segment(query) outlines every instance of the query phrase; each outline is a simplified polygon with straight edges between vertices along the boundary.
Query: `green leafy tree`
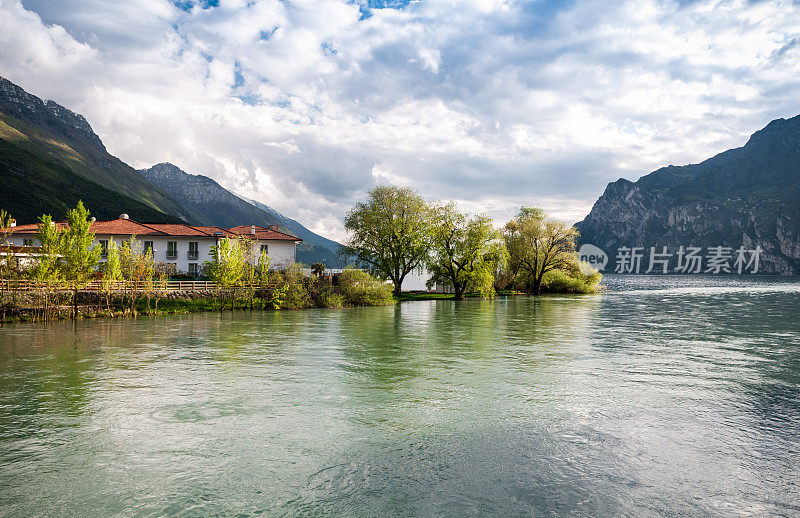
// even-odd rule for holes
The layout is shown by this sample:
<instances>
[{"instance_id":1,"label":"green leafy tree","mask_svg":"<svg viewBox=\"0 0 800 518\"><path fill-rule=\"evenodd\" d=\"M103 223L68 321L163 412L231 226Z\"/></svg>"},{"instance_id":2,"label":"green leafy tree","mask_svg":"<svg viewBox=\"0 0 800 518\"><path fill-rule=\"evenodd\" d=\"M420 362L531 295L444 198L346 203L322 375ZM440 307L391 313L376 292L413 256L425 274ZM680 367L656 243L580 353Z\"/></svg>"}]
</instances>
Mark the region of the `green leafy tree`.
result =
<instances>
[{"instance_id":1,"label":"green leafy tree","mask_svg":"<svg viewBox=\"0 0 800 518\"><path fill-rule=\"evenodd\" d=\"M262 251L258 260L258 266L256 270L256 282L258 285L258 296L261 301L262 307L268 309L281 309L284 303L284 295L287 290L287 286L282 283L282 278L281 274L271 269L271 260L266 252Z\"/></svg>"},{"instance_id":2,"label":"green leafy tree","mask_svg":"<svg viewBox=\"0 0 800 518\"><path fill-rule=\"evenodd\" d=\"M10 238L14 230L11 224L14 221L10 214L4 209L0 209L0 254L0 278L9 278L14 271L13 255L10 253L11 249Z\"/></svg>"},{"instance_id":3,"label":"green leafy tree","mask_svg":"<svg viewBox=\"0 0 800 518\"><path fill-rule=\"evenodd\" d=\"M127 307L131 314L136 315L138 303L146 296L150 296L154 287L154 278L156 274L156 265L151 249L144 250L139 241L136 240L135 236L131 236L130 240L123 242L119 249L120 267L125 288L123 299L123 311L125 311L125 304L127 300Z\"/></svg>"},{"instance_id":4,"label":"green leafy tree","mask_svg":"<svg viewBox=\"0 0 800 518\"><path fill-rule=\"evenodd\" d=\"M556 270L571 272L577 271L577 255L574 244L579 234L576 229L564 223L551 219L541 208L522 207L516 217L507 223L504 229L504 239L509 257L509 267L515 275L523 277L533 294L540 295L543 279L547 273Z\"/></svg>"},{"instance_id":5,"label":"green leafy tree","mask_svg":"<svg viewBox=\"0 0 800 518\"><path fill-rule=\"evenodd\" d=\"M210 279L216 283L221 294L229 294L232 304L235 297L235 291L242 281L246 272L248 241L242 237L221 239L218 244L211 248L212 260L205 264L205 270ZM221 296L220 310L224 309L224 302Z\"/></svg>"},{"instance_id":6,"label":"green leafy tree","mask_svg":"<svg viewBox=\"0 0 800 518\"><path fill-rule=\"evenodd\" d=\"M63 259L62 266L64 279L73 290L73 318L77 318L77 296L78 290L86 285L99 264L101 249L99 245L93 245L95 235L91 230L91 222L89 218L89 212L80 200L75 208L67 211L67 227L63 234Z\"/></svg>"},{"instance_id":7,"label":"green leafy tree","mask_svg":"<svg viewBox=\"0 0 800 518\"><path fill-rule=\"evenodd\" d=\"M40 253L36 264L29 272L31 279L39 285L41 292L42 306L42 316L46 321L50 316L50 300L53 290L62 280L62 272L60 266L61 254L64 245L62 231L52 220L51 215L44 215L39 218L36 237L40 245Z\"/></svg>"},{"instance_id":8,"label":"green leafy tree","mask_svg":"<svg viewBox=\"0 0 800 518\"><path fill-rule=\"evenodd\" d=\"M106 296L106 305L108 310L111 310L110 304L111 292L119 287L119 283L122 279L122 271L119 248L113 238L109 243L108 247L107 260L104 267L102 283L103 289Z\"/></svg>"},{"instance_id":9,"label":"green leafy tree","mask_svg":"<svg viewBox=\"0 0 800 518\"><path fill-rule=\"evenodd\" d=\"M432 248L428 268L433 275L429 283L446 282L452 285L456 300L462 300L465 292L470 289L479 292L485 297L494 296L494 265L498 258L502 244L499 240L499 233L494 227L491 219L484 215L470 217L458 211L453 202L434 208L435 222L432 232Z\"/></svg>"},{"instance_id":10,"label":"green leafy tree","mask_svg":"<svg viewBox=\"0 0 800 518\"><path fill-rule=\"evenodd\" d=\"M380 186L371 190L367 201L358 203L345 217L345 227L350 233L350 238L343 248L342 254L349 257L354 257L359 264L364 265L379 277L391 280L394 286L394 295L400 295L403 281L410 272L421 267L427 259L431 243L430 235L431 231L430 210L425 201L413 189L390 186Z\"/></svg>"}]
</instances>

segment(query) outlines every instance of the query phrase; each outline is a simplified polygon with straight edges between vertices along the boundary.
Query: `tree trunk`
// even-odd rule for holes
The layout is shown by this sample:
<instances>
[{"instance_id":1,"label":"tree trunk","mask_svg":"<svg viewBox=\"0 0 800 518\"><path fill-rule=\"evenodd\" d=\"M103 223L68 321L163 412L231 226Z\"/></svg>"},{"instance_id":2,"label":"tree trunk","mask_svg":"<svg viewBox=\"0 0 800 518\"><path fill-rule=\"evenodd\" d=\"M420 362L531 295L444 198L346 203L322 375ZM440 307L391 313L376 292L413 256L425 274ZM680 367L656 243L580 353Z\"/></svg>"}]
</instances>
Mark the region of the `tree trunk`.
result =
<instances>
[{"instance_id":1,"label":"tree trunk","mask_svg":"<svg viewBox=\"0 0 800 518\"><path fill-rule=\"evenodd\" d=\"M454 300L459 301L464 299L464 296L465 286L460 286L456 284L454 287L455 292L454 296Z\"/></svg>"},{"instance_id":2,"label":"tree trunk","mask_svg":"<svg viewBox=\"0 0 800 518\"><path fill-rule=\"evenodd\" d=\"M541 278L536 278L534 279L533 288L533 295L538 296L540 295L541 284L542 280Z\"/></svg>"},{"instance_id":3,"label":"tree trunk","mask_svg":"<svg viewBox=\"0 0 800 518\"><path fill-rule=\"evenodd\" d=\"M73 296L73 320L77 319L78 310L77 295L78 291L77 287L78 286L74 287Z\"/></svg>"}]
</instances>

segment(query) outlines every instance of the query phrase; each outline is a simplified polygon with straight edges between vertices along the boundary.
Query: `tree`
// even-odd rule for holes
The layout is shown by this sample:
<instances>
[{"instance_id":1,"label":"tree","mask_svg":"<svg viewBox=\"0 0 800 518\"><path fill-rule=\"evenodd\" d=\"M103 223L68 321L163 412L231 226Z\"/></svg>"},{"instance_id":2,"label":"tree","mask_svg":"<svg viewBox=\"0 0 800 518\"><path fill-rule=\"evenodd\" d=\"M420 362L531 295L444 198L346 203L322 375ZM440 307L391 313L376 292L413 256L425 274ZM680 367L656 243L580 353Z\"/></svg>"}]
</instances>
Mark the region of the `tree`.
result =
<instances>
[{"instance_id":1,"label":"tree","mask_svg":"<svg viewBox=\"0 0 800 518\"><path fill-rule=\"evenodd\" d=\"M0 252L4 252L4 255L0 256L0 277L5 278L9 278L14 269L13 256L11 253L11 246L9 241L14 229L11 225L14 220L8 212L4 209L0 209Z\"/></svg>"},{"instance_id":2,"label":"tree","mask_svg":"<svg viewBox=\"0 0 800 518\"><path fill-rule=\"evenodd\" d=\"M62 231L52 220L51 215L43 215L39 219L37 230L37 239L40 244L40 253L37 261L29 273L31 279L39 285L42 291L42 299L43 305L42 316L45 321L49 318L49 303L51 291L61 280L60 258L63 247L63 240Z\"/></svg>"},{"instance_id":3,"label":"tree","mask_svg":"<svg viewBox=\"0 0 800 518\"><path fill-rule=\"evenodd\" d=\"M107 309L110 313L110 294L113 289L118 288L118 284L122 277L122 269L119 249L114 240L111 239L108 246L107 260L104 268L102 286L106 295Z\"/></svg>"},{"instance_id":4,"label":"tree","mask_svg":"<svg viewBox=\"0 0 800 518\"><path fill-rule=\"evenodd\" d=\"M367 201L358 203L345 217L345 227L352 235L343 248L342 255L354 257L359 264L365 265L376 274L382 278L391 280L394 286L394 295L400 295L402 283L407 274L421 266L426 261L430 247L430 210L424 200L412 189L392 186L380 186L371 190Z\"/></svg>"},{"instance_id":5,"label":"tree","mask_svg":"<svg viewBox=\"0 0 800 518\"><path fill-rule=\"evenodd\" d=\"M540 208L522 207L516 217L507 223L504 229L504 239L509 256L509 266L515 274L523 274L532 291L537 296L540 292L543 278L546 273L555 270L574 271L577 265L577 257L575 249L575 241L578 236L576 228L552 219Z\"/></svg>"},{"instance_id":6,"label":"tree","mask_svg":"<svg viewBox=\"0 0 800 518\"><path fill-rule=\"evenodd\" d=\"M242 280L246 272L245 268L247 261L247 256L246 252L249 247L249 243L244 237L221 239L217 245L211 247L212 261L205 263L205 270L210 279L214 281L220 291L230 290L232 302L235 297L235 288ZM222 299L220 309L221 311L224 306Z\"/></svg>"},{"instance_id":7,"label":"tree","mask_svg":"<svg viewBox=\"0 0 800 518\"><path fill-rule=\"evenodd\" d=\"M326 267L325 263L319 262L318 262L311 265L311 269L313 274L318 277L322 277L326 269Z\"/></svg>"},{"instance_id":8,"label":"tree","mask_svg":"<svg viewBox=\"0 0 800 518\"><path fill-rule=\"evenodd\" d=\"M153 254L151 249L142 250L141 246L133 235L130 240L123 242L118 251L120 263L120 268L127 296L123 296L123 313L125 309L125 299L127 298L131 314L135 315L138 302L143 298L145 294L149 295L153 288L153 281L156 270Z\"/></svg>"},{"instance_id":9,"label":"tree","mask_svg":"<svg viewBox=\"0 0 800 518\"><path fill-rule=\"evenodd\" d=\"M431 283L446 281L453 286L456 300L462 300L466 290L475 290L487 297L494 295L494 265L497 260L502 243L498 242L499 233L494 227L490 218L484 215L470 217L458 211L453 202L434 208L434 213L436 224L432 230L432 252L428 267L432 274Z\"/></svg>"},{"instance_id":10,"label":"tree","mask_svg":"<svg viewBox=\"0 0 800 518\"><path fill-rule=\"evenodd\" d=\"M80 200L75 208L67 211L67 228L63 234L63 276L73 291L73 318L77 318L77 295L78 289L86 285L97 267L100 259L101 250L99 245L93 245L94 235L91 231L91 222L89 218L89 212L84 206Z\"/></svg>"}]
</instances>

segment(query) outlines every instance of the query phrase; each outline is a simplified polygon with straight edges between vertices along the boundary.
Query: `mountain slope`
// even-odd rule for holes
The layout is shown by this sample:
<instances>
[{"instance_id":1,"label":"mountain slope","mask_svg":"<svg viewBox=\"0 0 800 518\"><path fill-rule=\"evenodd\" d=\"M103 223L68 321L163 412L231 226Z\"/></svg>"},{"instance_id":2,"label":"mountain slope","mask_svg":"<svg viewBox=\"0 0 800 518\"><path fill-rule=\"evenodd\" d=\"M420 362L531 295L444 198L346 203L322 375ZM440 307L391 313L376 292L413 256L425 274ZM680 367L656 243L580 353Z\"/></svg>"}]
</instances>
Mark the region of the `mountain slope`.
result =
<instances>
[{"instance_id":1,"label":"mountain slope","mask_svg":"<svg viewBox=\"0 0 800 518\"><path fill-rule=\"evenodd\" d=\"M608 252L612 269L617 249L622 246L665 247L674 252L681 246L720 246L754 248L759 245L763 250L760 273L800 274L800 115L789 119L777 119L752 135L744 146L721 153L701 163L678 167L672 166L659 169L633 182L623 179L610 183L587 217L576 226L581 233L581 242L594 244Z\"/></svg>"},{"instance_id":2,"label":"mountain slope","mask_svg":"<svg viewBox=\"0 0 800 518\"><path fill-rule=\"evenodd\" d=\"M4 78L0 77L0 118L5 126L4 135L13 135L12 143L33 155L41 157L46 160L59 162L77 175L108 189L115 191L162 212L193 222L195 217L167 195L149 184L137 171L107 152L103 144L83 116L76 114L52 101L45 102ZM84 200L89 207L90 200ZM0 203L6 201L0 197Z\"/></svg>"},{"instance_id":3,"label":"mountain slope","mask_svg":"<svg viewBox=\"0 0 800 518\"><path fill-rule=\"evenodd\" d=\"M304 240L296 249L298 261L307 264L323 261L331 267L338 267L341 263L336 255L339 245L312 232L294 220L285 217L265 205L242 198L225 189L212 179L201 175L192 175L169 163L161 163L139 172L155 186L166 192L194 214L205 224L229 228L240 225L278 225L286 231Z\"/></svg>"},{"instance_id":4,"label":"mountain slope","mask_svg":"<svg viewBox=\"0 0 800 518\"><path fill-rule=\"evenodd\" d=\"M93 216L99 219L115 219L122 213L128 213L132 219L138 220L165 223L177 223L181 221L176 217L165 214L137 201L78 176L61 163L31 152L2 137L10 128L0 121L0 182L2 186L0 197L0 208L5 209L21 223L33 223L43 214L49 214L57 220L64 219L67 211L77 205L78 200L83 200Z\"/></svg>"}]
</instances>

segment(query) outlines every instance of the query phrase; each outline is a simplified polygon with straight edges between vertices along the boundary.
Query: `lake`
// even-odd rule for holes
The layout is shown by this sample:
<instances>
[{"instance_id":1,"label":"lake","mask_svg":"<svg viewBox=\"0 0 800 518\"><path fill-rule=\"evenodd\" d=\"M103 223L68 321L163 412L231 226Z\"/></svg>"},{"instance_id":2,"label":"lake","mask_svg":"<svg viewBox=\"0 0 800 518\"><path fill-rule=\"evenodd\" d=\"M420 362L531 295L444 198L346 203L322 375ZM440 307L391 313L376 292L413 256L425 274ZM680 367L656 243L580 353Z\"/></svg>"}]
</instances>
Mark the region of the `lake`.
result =
<instances>
[{"instance_id":1,"label":"lake","mask_svg":"<svg viewBox=\"0 0 800 518\"><path fill-rule=\"evenodd\" d=\"M622 515L688 514L693 515L800 514L800 281L796 278L608 277L604 294L588 296L513 297L490 300L411 302L392 307L272 312L229 312L146 318L7 325L0 329L0 516L193 516L197 515L526 516L533 514Z\"/></svg>"}]
</instances>

